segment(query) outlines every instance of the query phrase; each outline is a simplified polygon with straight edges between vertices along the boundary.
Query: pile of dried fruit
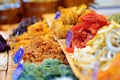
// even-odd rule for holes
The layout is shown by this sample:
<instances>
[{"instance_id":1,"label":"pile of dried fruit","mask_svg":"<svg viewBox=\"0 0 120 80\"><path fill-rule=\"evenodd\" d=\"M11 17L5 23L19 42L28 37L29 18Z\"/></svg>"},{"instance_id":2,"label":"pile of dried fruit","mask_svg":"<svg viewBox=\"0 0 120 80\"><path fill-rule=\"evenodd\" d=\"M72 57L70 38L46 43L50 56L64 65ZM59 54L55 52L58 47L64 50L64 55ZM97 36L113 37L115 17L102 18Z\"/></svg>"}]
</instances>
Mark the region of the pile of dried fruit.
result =
<instances>
[{"instance_id":1,"label":"pile of dried fruit","mask_svg":"<svg viewBox=\"0 0 120 80\"><path fill-rule=\"evenodd\" d=\"M48 38L49 39L42 37L44 36L36 36L35 38L31 40L28 44L25 45L24 50L25 48L25 53L23 57L23 60L27 62L31 62L38 63L44 60L45 59L50 58L62 60L64 63L67 63L66 59L62 51L62 50L58 44L58 43L53 40Z\"/></svg>"},{"instance_id":2,"label":"pile of dried fruit","mask_svg":"<svg viewBox=\"0 0 120 80\"><path fill-rule=\"evenodd\" d=\"M58 19L54 21L51 27L51 28L55 34L56 37L58 38L65 39L66 37L67 31L72 28L72 26L79 22L79 18L78 20L79 16L81 16L85 11L86 13L86 10L87 6L83 5L82 5L78 7L73 7L69 8L61 9L60 13L61 15Z\"/></svg>"},{"instance_id":3,"label":"pile of dried fruit","mask_svg":"<svg viewBox=\"0 0 120 80\"><path fill-rule=\"evenodd\" d=\"M98 30L104 26L108 25L108 22L106 18L105 17L105 16L99 14L93 11L90 11L90 12L83 15L79 18L81 22L76 24L76 25L72 27L72 34L73 32L71 44L70 48L74 49L73 48L76 46L78 48L84 48L86 45L87 41L88 41L93 38L96 34ZM70 50L70 49L69 50L67 46L66 51L70 52ZM74 50L71 50L71 52L72 51Z\"/></svg>"},{"instance_id":4,"label":"pile of dried fruit","mask_svg":"<svg viewBox=\"0 0 120 80\"><path fill-rule=\"evenodd\" d=\"M15 55L16 52L19 48L21 46L24 48L25 52L24 57L23 55L23 60L27 62L31 62L38 63L44 60L44 59L51 58L58 59L64 61L64 63L67 63L67 61L62 51L62 50L56 41L53 40L52 33L49 28L45 21L41 22L38 22L28 27L28 31L23 34L19 36L12 37L10 41L12 50Z\"/></svg>"}]
</instances>

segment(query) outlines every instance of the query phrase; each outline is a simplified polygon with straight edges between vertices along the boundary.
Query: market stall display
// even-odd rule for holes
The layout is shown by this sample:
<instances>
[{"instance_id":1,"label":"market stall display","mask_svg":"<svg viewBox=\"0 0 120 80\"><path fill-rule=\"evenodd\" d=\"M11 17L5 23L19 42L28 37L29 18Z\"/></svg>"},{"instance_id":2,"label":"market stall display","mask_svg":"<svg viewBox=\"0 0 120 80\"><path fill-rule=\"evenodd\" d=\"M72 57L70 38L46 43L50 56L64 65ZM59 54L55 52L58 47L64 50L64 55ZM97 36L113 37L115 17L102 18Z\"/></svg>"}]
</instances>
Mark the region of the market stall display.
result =
<instances>
[{"instance_id":1,"label":"market stall display","mask_svg":"<svg viewBox=\"0 0 120 80\"><path fill-rule=\"evenodd\" d=\"M6 77L7 79L8 80L12 80L12 78L16 78L18 80L119 80L120 78L120 71L119 67L120 63L120 31L119 14L116 14L110 17L107 17L103 15L97 13L97 12L87 9L87 6L83 5L82 5L78 7L64 8L59 11L61 12L57 12L53 22L50 26L49 24L50 23L45 20L41 21L39 21L39 19L34 17L23 20L13 32L10 36L7 41L0 35L0 80L5 80ZM10 50L9 52L8 54L8 50ZM19 73L19 69L21 70ZM17 59L16 57L18 54ZM7 77L6 75L7 72Z\"/></svg>"},{"instance_id":2,"label":"market stall display","mask_svg":"<svg viewBox=\"0 0 120 80\"><path fill-rule=\"evenodd\" d=\"M87 46L84 48L83 49L75 48L73 57L72 57L74 61L74 63L78 66L79 66L80 69L83 74L87 74L94 71L92 70L95 68L94 65L96 62L100 65L99 66L98 68L104 70L106 70L110 64L114 57L119 51L120 53L120 42L119 44L120 38L119 39L120 32L119 34L120 30L119 32L120 28L120 25L117 23L113 21L112 21L110 25L109 26L105 26L99 30L95 37L94 38L87 42Z\"/></svg>"},{"instance_id":3,"label":"market stall display","mask_svg":"<svg viewBox=\"0 0 120 80\"><path fill-rule=\"evenodd\" d=\"M69 62L72 67L73 71L78 78L82 80L87 80L92 79L96 77L97 77L96 75L98 74L98 79L99 78L101 80L101 78L105 80L107 80L108 79L108 74L111 78L111 79L109 78L111 80L113 78L113 80L117 80L115 79L120 77L118 76L116 76L120 74L118 72L115 77L114 72L116 70L118 70L117 67L119 64L118 57L116 60L115 58L116 62L116 63L113 62L114 58L119 51L120 53L119 44L120 46L119 39L119 33L120 25L117 23L113 21L107 26L105 26L98 31L95 37L87 42L87 46L86 47L81 49L76 47L74 49L74 55L73 53L69 53L65 51L66 43L65 45L65 40L58 40L58 41L60 44L67 57L68 62ZM101 71L98 73L97 72L99 70ZM111 65L110 69L109 66L109 65ZM94 76L92 75L95 74Z\"/></svg>"},{"instance_id":4,"label":"market stall display","mask_svg":"<svg viewBox=\"0 0 120 80\"><path fill-rule=\"evenodd\" d=\"M114 57L116 53L120 52L119 44L120 46L119 39L119 24L113 21L109 23L105 17L105 16L99 14L93 11L89 11L89 12L79 17L81 18L78 19L82 20L80 22L71 28L71 32L69 29L66 40L66 43L65 40L58 40L59 44L60 44L67 57L68 62L69 62L72 67L73 71L76 75L78 77L82 80L86 80L95 78L97 74L97 72L96 71L100 69L104 69L103 70L107 68ZM69 54L69 52L74 52L74 54ZM71 43L69 39L71 39L70 37L72 37L72 38ZM97 70L95 71L93 70L97 68ZM108 73L112 76L112 73ZM69 45L68 44L69 42L71 44ZM72 50L69 48L73 48ZM67 48L64 47L68 46ZM116 79L114 78L113 78L114 80ZM119 19L118 16L117 18ZM71 60L72 58L72 62ZM87 78L86 76L87 74ZM90 34L87 34L88 33ZM84 37L81 37L82 36ZM66 44L67 43L67 46ZM78 70L80 71L77 71Z\"/></svg>"}]
</instances>

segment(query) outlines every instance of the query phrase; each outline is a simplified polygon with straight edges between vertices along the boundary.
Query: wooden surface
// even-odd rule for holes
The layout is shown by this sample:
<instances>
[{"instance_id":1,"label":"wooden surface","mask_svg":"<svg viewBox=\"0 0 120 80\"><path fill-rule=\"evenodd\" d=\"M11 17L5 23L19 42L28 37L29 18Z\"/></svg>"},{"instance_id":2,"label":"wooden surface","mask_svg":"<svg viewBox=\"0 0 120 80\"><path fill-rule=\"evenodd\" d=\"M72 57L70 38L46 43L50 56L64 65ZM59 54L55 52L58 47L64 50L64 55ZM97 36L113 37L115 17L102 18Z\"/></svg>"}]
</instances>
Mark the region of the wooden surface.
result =
<instances>
[{"instance_id":1,"label":"wooden surface","mask_svg":"<svg viewBox=\"0 0 120 80\"><path fill-rule=\"evenodd\" d=\"M55 14L56 13L47 13L42 15L43 19L47 21L48 25L51 26L54 20Z\"/></svg>"},{"instance_id":2,"label":"wooden surface","mask_svg":"<svg viewBox=\"0 0 120 80\"><path fill-rule=\"evenodd\" d=\"M0 71L0 80L6 80L6 71Z\"/></svg>"},{"instance_id":3,"label":"wooden surface","mask_svg":"<svg viewBox=\"0 0 120 80\"><path fill-rule=\"evenodd\" d=\"M14 69L10 67L9 67L7 72L6 79L7 80L12 80L12 75L15 69Z\"/></svg>"},{"instance_id":4,"label":"wooden surface","mask_svg":"<svg viewBox=\"0 0 120 80\"><path fill-rule=\"evenodd\" d=\"M73 55L73 53L69 53L65 51L66 44L65 39L57 39L57 40L61 47L63 51L66 55Z\"/></svg>"},{"instance_id":5,"label":"wooden surface","mask_svg":"<svg viewBox=\"0 0 120 80\"><path fill-rule=\"evenodd\" d=\"M73 71L76 76L77 77L81 80L85 80L85 78L78 69L73 62L73 61L71 57L73 54L74 53L68 53L64 50L66 46L65 41L65 39L57 39L57 40L65 54L66 57ZM8 64L7 68L8 66L7 75L6 74L6 70L5 72L6 69L6 67L4 67L5 69L3 69L5 71L1 71L3 70L1 69L0 74L0 80L1 80L5 80L5 76L6 78L6 80L13 80L12 79L12 74L15 69L17 65L14 64L13 59L13 54L10 50L8 59L9 61L8 60ZM5 33L8 32L7 34L10 34L12 31L12 29L16 28L18 24L11 26L11 28L8 28L5 32ZM1 78L1 76L3 76L2 79ZM7 24L7 26L8 26L8 25ZM10 26L9 25L9 27L10 27Z\"/></svg>"},{"instance_id":6,"label":"wooden surface","mask_svg":"<svg viewBox=\"0 0 120 80\"><path fill-rule=\"evenodd\" d=\"M13 57L14 56L12 51L10 51L9 54L9 58L8 65L8 69L10 67L14 69L15 68L17 67L17 64L14 64Z\"/></svg>"}]
</instances>

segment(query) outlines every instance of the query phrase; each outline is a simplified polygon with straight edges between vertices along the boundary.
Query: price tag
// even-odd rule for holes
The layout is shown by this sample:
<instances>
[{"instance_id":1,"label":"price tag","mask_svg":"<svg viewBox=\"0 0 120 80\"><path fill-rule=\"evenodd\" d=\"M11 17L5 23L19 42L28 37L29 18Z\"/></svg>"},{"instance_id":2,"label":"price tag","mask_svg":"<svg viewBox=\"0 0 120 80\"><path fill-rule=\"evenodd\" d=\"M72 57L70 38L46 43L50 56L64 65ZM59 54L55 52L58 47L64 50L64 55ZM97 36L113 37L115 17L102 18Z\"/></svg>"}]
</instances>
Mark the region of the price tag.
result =
<instances>
[{"instance_id":1,"label":"price tag","mask_svg":"<svg viewBox=\"0 0 120 80\"><path fill-rule=\"evenodd\" d=\"M60 12L56 12L55 18L53 19L57 19L61 16Z\"/></svg>"},{"instance_id":2,"label":"price tag","mask_svg":"<svg viewBox=\"0 0 120 80\"><path fill-rule=\"evenodd\" d=\"M15 64L19 62L22 57L24 53L24 50L21 46L16 53L13 59L14 59L14 62Z\"/></svg>"},{"instance_id":3,"label":"price tag","mask_svg":"<svg viewBox=\"0 0 120 80\"><path fill-rule=\"evenodd\" d=\"M72 39L72 31L70 30L68 30L66 37L66 44L69 48L70 47Z\"/></svg>"},{"instance_id":4,"label":"price tag","mask_svg":"<svg viewBox=\"0 0 120 80\"><path fill-rule=\"evenodd\" d=\"M12 80L17 80L23 71L24 69L23 63L20 63L17 67L15 71L13 72L12 76Z\"/></svg>"}]
</instances>

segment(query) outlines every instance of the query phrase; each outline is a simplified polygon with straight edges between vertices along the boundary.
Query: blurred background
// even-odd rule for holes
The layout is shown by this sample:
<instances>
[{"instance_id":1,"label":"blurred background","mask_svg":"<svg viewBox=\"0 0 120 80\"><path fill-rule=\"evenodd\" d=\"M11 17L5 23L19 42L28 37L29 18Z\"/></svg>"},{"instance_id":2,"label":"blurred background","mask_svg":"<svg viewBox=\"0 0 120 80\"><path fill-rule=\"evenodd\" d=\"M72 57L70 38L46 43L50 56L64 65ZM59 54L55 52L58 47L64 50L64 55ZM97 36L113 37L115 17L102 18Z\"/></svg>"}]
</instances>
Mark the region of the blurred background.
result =
<instances>
[{"instance_id":1,"label":"blurred background","mask_svg":"<svg viewBox=\"0 0 120 80\"><path fill-rule=\"evenodd\" d=\"M114 13L116 13L120 11L120 0L0 0L0 24L11 24L20 22L23 18L34 16L35 16L41 19L41 20L47 17L50 17L53 12L53 16L55 12L62 8L66 8L74 6L78 6L82 4L84 4L88 6L88 8L95 10L96 10L100 13L105 15L108 16Z\"/></svg>"}]
</instances>

